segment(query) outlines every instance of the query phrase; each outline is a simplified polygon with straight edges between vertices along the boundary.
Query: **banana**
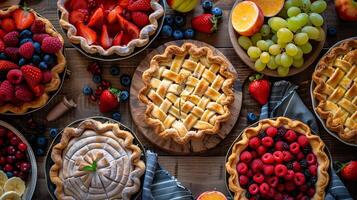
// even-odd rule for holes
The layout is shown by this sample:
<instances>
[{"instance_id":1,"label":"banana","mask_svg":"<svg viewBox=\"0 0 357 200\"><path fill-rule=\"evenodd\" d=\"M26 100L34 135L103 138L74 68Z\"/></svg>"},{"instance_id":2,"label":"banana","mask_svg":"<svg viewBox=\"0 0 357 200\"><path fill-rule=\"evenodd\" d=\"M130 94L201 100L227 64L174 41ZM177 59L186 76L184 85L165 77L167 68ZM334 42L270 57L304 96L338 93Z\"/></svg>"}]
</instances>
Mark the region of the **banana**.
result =
<instances>
[{"instance_id":1,"label":"banana","mask_svg":"<svg viewBox=\"0 0 357 200\"><path fill-rule=\"evenodd\" d=\"M26 188L25 183L23 180L17 177L12 177L5 183L4 188L5 192L13 191L17 193L20 196L22 196Z\"/></svg>"},{"instance_id":2,"label":"banana","mask_svg":"<svg viewBox=\"0 0 357 200\"><path fill-rule=\"evenodd\" d=\"M4 187L5 184L8 179L6 174L4 174L6 173L0 170L0 188Z\"/></svg>"},{"instance_id":3,"label":"banana","mask_svg":"<svg viewBox=\"0 0 357 200\"><path fill-rule=\"evenodd\" d=\"M19 194L13 191L11 191L4 193L0 198L0 200L21 200L21 198Z\"/></svg>"}]
</instances>

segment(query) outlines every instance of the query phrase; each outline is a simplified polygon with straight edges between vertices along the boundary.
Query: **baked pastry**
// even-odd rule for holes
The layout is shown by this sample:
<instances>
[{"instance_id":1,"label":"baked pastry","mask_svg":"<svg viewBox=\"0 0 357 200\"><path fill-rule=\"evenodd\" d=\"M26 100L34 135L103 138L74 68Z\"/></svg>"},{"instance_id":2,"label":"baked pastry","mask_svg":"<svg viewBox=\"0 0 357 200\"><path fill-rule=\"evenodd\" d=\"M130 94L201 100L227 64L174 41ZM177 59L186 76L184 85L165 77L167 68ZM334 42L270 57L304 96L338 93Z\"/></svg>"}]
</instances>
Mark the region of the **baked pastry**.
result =
<instances>
[{"instance_id":1,"label":"baked pastry","mask_svg":"<svg viewBox=\"0 0 357 200\"><path fill-rule=\"evenodd\" d=\"M101 0L58 0L57 3L58 8L61 13L60 22L61 27L67 31L67 36L72 43L80 46L86 52L90 54L99 54L103 56L117 55L121 56L125 56L130 54L134 51L136 47L142 47L148 44L151 36L158 31L158 19L164 15L164 10L162 5L156 0L142 0L133 1Z\"/></svg>"},{"instance_id":2,"label":"baked pastry","mask_svg":"<svg viewBox=\"0 0 357 200\"><path fill-rule=\"evenodd\" d=\"M313 95L317 102L316 111L325 122L327 128L336 133L344 141L357 144L357 39L350 39L333 48L320 60L312 77L313 80L316 85L313 91Z\"/></svg>"},{"instance_id":3,"label":"baked pastry","mask_svg":"<svg viewBox=\"0 0 357 200\"><path fill-rule=\"evenodd\" d=\"M65 128L62 135L61 141L53 147L51 157L54 163L50 170L50 179L56 185L55 194L56 198L60 200L65 199L86 199L90 200L103 199L117 199L130 200L132 195L139 191L141 182L140 179L145 170L145 164L140 158L142 153L139 147L132 143L134 138L129 131L121 130L117 124L107 123L103 123L90 119L84 121L76 128Z\"/></svg>"},{"instance_id":4,"label":"baked pastry","mask_svg":"<svg viewBox=\"0 0 357 200\"><path fill-rule=\"evenodd\" d=\"M63 54L63 39L48 20L38 15L34 10L27 8L26 9L16 5L0 11L0 15L2 19L0 25L0 35L1 33L0 47L0 113L9 113L22 114L26 112L30 109L40 108L46 104L52 92L57 91L61 83L61 79L60 75L65 69L66 60Z\"/></svg>"},{"instance_id":5,"label":"baked pastry","mask_svg":"<svg viewBox=\"0 0 357 200\"><path fill-rule=\"evenodd\" d=\"M150 63L150 68L144 72L142 77L145 86L141 89L138 97L147 107L145 114L145 120L148 125L153 128L155 132L164 138L171 138L176 142L180 144L185 144L193 138L200 138L206 134L216 134L219 130L220 124L229 119L230 115L229 106L234 100L233 84L237 76L229 70L227 61L222 57L213 54L212 50L207 47L198 47L190 43L185 43L180 47L173 45L168 46L163 54L154 56Z\"/></svg>"},{"instance_id":6,"label":"baked pastry","mask_svg":"<svg viewBox=\"0 0 357 200\"><path fill-rule=\"evenodd\" d=\"M250 127L244 130L239 141L234 144L232 148L232 152L229 156L226 165L226 169L229 175L228 180L229 188L234 194L234 200L250 199L259 196L265 199L308 199L323 200L325 195L325 190L329 180L328 168L329 168L329 159L324 150L325 146L323 142L317 135L313 135L309 127L301 122L282 117L275 119L268 119L262 120L254 127Z\"/></svg>"}]
</instances>

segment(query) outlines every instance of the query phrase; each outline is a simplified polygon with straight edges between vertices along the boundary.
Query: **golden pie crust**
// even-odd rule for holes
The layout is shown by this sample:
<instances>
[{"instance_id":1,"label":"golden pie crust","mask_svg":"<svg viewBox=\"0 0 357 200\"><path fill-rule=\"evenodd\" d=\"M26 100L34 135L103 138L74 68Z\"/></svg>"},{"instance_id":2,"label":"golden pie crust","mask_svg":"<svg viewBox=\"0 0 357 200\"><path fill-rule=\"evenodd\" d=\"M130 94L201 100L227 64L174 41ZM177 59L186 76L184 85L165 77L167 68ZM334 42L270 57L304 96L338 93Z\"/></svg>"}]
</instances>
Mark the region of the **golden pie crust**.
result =
<instances>
[{"instance_id":1,"label":"golden pie crust","mask_svg":"<svg viewBox=\"0 0 357 200\"><path fill-rule=\"evenodd\" d=\"M55 194L58 200L67 199L117 199L130 200L132 196L140 190L141 178L145 171L145 165L141 158L141 150L137 145L133 144L134 137L130 132L120 129L118 124L110 123L103 123L90 119L88 119L79 124L77 128L68 127L64 129L60 143L57 144L53 147L51 157L54 163L50 170L50 181L56 185ZM95 172L83 170L83 168L93 163L93 161L97 161L97 168Z\"/></svg>"},{"instance_id":2,"label":"golden pie crust","mask_svg":"<svg viewBox=\"0 0 357 200\"><path fill-rule=\"evenodd\" d=\"M329 180L329 176L328 171L330 162L328 157L324 151L325 145L318 135L312 135L310 128L305 124L299 121L283 117L279 117L276 119L266 119L262 120L254 127L250 127L245 129L242 134L240 140L233 145L232 152L228 159L226 165L226 169L229 175L228 180L229 189L234 193L234 200L243 200L247 199L245 195L246 190L240 187L238 180L238 174L236 168L236 166L239 160L239 156L248 146L249 139L258 135L260 131L265 129L271 126L276 127L284 126L286 129L290 129L305 135L308 139L312 148L312 151L315 155L317 159L318 164L318 168L317 181L315 185L316 192L312 199L317 200L323 200L325 196L325 190L328 184Z\"/></svg>"},{"instance_id":3,"label":"golden pie crust","mask_svg":"<svg viewBox=\"0 0 357 200\"><path fill-rule=\"evenodd\" d=\"M103 56L117 55L122 56L126 56L134 52L136 47L142 47L148 44L150 40L150 36L151 36L159 29L159 24L158 20L164 15L164 9L162 5L156 0L151 0L151 5L153 12L149 16L149 20L150 24L147 25L141 29L139 38L131 40L126 46L113 46L105 50L101 45L89 45L85 38L77 35L77 31L76 27L69 22L69 13L64 5L67 0L57 0L57 6L61 14L59 23L61 27L67 31L67 36L72 43L78 45L86 52L90 54L94 54L97 53Z\"/></svg>"},{"instance_id":4,"label":"golden pie crust","mask_svg":"<svg viewBox=\"0 0 357 200\"><path fill-rule=\"evenodd\" d=\"M43 95L37 98L30 102L25 103L20 106L16 106L11 104L6 104L0 107L0 113L6 113L6 112L18 114L22 114L26 112L30 109L34 109L42 107L46 104L50 97L50 93L55 91L59 88L62 81L60 75L65 69L66 64L66 60L63 53L63 50L61 50L55 54L57 58L57 64L51 69L52 75L52 81L44 85L45 91ZM49 20L46 19L41 16L32 9L28 10L35 14L35 19L43 21L45 23L45 27L46 33L54 37L59 38L63 45L64 41L61 35L56 31L54 27ZM10 13L19 8L21 6L15 5L10 7L5 10L0 10L0 15L5 15Z\"/></svg>"},{"instance_id":5,"label":"golden pie crust","mask_svg":"<svg viewBox=\"0 0 357 200\"><path fill-rule=\"evenodd\" d=\"M219 130L221 123L228 120L231 115L228 106L234 102L233 84L236 78L236 74L230 71L228 62L221 56L214 55L212 50L207 47L198 47L191 43L185 43L181 47L173 45L168 46L163 54L154 56L150 63L150 67L142 75L143 81L145 86L140 90L138 98L147 106L145 114L145 121L160 137L167 138L172 138L177 144L185 144L194 138L198 139L202 138L205 134L216 134Z\"/></svg>"},{"instance_id":6,"label":"golden pie crust","mask_svg":"<svg viewBox=\"0 0 357 200\"><path fill-rule=\"evenodd\" d=\"M316 99L318 104L316 110L320 117L325 120L325 123L328 129L338 134L341 139L345 141L357 144L357 39L350 39L342 43L328 52L319 62L313 75L312 78L316 86L313 91L314 98Z\"/></svg>"}]
</instances>

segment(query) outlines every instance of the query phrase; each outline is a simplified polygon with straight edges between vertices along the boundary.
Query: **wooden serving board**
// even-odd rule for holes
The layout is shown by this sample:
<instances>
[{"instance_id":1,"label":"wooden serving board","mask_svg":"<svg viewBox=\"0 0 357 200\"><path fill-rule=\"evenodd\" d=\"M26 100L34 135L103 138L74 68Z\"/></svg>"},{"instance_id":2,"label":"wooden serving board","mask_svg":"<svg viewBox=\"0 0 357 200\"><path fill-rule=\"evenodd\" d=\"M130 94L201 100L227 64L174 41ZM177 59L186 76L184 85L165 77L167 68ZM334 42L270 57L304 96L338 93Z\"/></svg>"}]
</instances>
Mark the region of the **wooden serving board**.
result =
<instances>
[{"instance_id":1,"label":"wooden serving board","mask_svg":"<svg viewBox=\"0 0 357 200\"><path fill-rule=\"evenodd\" d=\"M234 85L235 97L234 103L229 107L232 114L231 118L226 122L221 125L221 128L219 133L215 135L207 135L199 140L192 140L188 143L184 145L180 145L169 138L168 139L164 139L158 136L144 121L144 114L147 106L139 101L138 94L141 88L143 88L144 84L142 80L142 73L149 68L150 62L153 56L163 53L168 45L174 45L181 46L183 43L188 42L192 43L199 47L207 46L213 49L215 55L223 56L228 62L232 72L237 73L230 61L219 51L212 46L203 42L191 40L182 40L165 43L164 45L160 46L147 55L145 59L141 62L134 73L130 90L130 111L134 122L137 128L138 134L142 134L147 139L156 146L165 151L176 154L186 154L202 152L217 146L231 131L237 120L242 106L242 84L237 80Z\"/></svg>"}]
</instances>

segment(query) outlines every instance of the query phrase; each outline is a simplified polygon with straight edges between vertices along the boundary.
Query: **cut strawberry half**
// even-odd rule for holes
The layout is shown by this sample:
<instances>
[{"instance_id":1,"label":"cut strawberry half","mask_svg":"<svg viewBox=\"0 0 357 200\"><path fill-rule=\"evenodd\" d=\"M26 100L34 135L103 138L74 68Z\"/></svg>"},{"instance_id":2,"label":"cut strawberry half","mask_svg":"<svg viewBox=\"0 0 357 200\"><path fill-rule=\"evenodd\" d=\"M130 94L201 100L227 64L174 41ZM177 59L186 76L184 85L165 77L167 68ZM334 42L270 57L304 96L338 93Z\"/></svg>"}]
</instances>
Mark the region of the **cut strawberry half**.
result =
<instances>
[{"instance_id":1,"label":"cut strawberry half","mask_svg":"<svg viewBox=\"0 0 357 200\"><path fill-rule=\"evenodd\" d=\"M114 39L112 44L115 46L120 46L121 45L124 33L122 30L121 32L116 35Z\"/></svg>"},{"instance_id":2,"label":"cut strawberry half","mask_svg":"<svg viewBox=\"0 0 357 200\"><path fill-rule=\"evenodd\" d=\"M33 13L23 9L19 8L14 11L12 15L16 25L17 29L21 30L29 28L33 23L35 19L35 15Z\"/></svg>"},{"instance_id":3,"label":"cut strawberry half","mask_svg":"<svg viewBox=\"0 0 357 200\"><path fill-rule=\"evenodd\" d=\"M87 39L87 41L89 45L93 44L97 39L97 35L96 32L89 27L80 22L78 22L76 28L77 26L78 34L86 39Z\"/></svg>"},{"instance_id":4,"label":"cut strawberry half","mask_svg":"<svg viewBox=\"0 0 357 200\"><path fill-rule=\"evenodd\" d=\"M140 29L134 24L130 22L120 15L117 15L118 21L122 29L126 31L130 36L133 40L134 39L138 38L140 33Z\"/></svg>"},{"instance_id":5,"label":"cut strawberry half","mask_svg":"<svg viewBox=\"0 0 357 200\"><path fill-rule=\"evenodd\" d=\"M125 33L124 32L122 39L121 45L126 45L133 39L129 34Z\"/></svg>"},{"instance_id":6,"label":"cut strawberry half","mask_svg":"<svg viewBox=\"0 0 357 200\"><path fill-rule=\"evenodd\" d=\"M129 4L129 0L120 0L119 2L119 6L123 8L127 8Z\"/></svg>"},{"instance_id":7,"label":"cut strawberry half","mask_svg":"<svg viewBox=\"0 0 357 200\"><path fill-rule=\"evenodd\" d=\"M89 27L101 27L103 25L104 19L104 11L102 7L98 7L100 8L97 8L91 17L88 24Z\"/></svg>"},{"instance_id":8,"label":"cut strawberry half","mask_svg":"<svg viewBox=\"0 0 357 200\"><path fill-rule=\"evenodd\" d=\"M102 32L100 40L101 46L105 49L107 49L112 46L112 38L109 37L107 27L108 26L104 25L102 27Z\"/></svg>"},{"instance_id":9,"label":"cut strawberry half","mask_svg":"<svg viewBox=\"0 0 357 200\"><path fill-rule=\"evenodd\" d=\"M70 0L69 5L69 10L85 9L88 10L88 5L87 0Z\"/></svg>"},{"instance_id":10,"label":"cut strawberry half","mask_svg":"<svg viewBox=\"0 0 357 200\"><path fill-rule=\"evenodd\" d=\"M117 15L121 15L123 12L123 8L119 6L117 6L112 10L111 10L107 16L107 19L108 23L112 24L116 22L117 20Z\"/></svg>"},{"instance_id":11,"label":"cut strawberry half","mask_svg":"<svg viewBox=\"0 0 357 200\"><path fill-rule=\"evenodd\" d=\"M89 12L87 10L83 9L80 9L72 11L69 15L69 22L74 25L75 25L79 22L86 23L89 17Z\"/></svg>"}]
</instances>

